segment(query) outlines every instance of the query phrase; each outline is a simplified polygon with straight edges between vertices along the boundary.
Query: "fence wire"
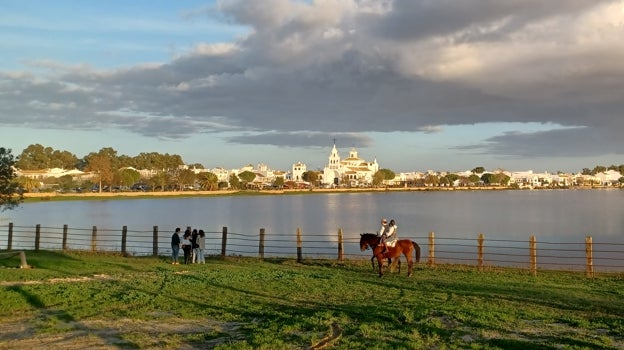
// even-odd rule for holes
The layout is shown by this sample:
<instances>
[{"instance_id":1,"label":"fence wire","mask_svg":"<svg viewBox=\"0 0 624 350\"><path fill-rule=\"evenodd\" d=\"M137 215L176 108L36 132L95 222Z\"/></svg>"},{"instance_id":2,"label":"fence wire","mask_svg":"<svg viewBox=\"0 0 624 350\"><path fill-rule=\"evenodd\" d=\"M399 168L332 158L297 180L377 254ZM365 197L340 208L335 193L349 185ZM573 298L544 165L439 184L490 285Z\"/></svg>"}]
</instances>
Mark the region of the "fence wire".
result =
<instances>
[{"instance_id":1,"label":"fence wire","mask_svg":"<svg viewBox=\"0 0 624 350\"><path fill-rule=\"evenodd\" d=\"M172 227L162 231L156 226L146 230L97 228L76 228L65 225L61 227L36 225L32 226L0 225L0 250L78 250L104 252L117 252L136 256L153 255L171 255ZM246 256L255 257L271 257L299 257L307 259L337 259L341 258L354 260L369 259L372 255L371 250L360 252L358 233L353 238L340 235L305 233L293 228L293 234L253 233L229 232L225 226L223 231L206 231L206 255ZM480 247L478 237L441 237L436 234L433 242L432 236L400 237L418 242L421 248L421 261L426 263L434 259L435 264L460 264L527 268L530 263L530 240L494 239L484 237ZM537 267L541 269L561 269L584 270L590 262L594 270L610 272L624 271L624 242L592 242L590 260L588 256L587 242L536 242Z\"/></svg>"}]
</instances>

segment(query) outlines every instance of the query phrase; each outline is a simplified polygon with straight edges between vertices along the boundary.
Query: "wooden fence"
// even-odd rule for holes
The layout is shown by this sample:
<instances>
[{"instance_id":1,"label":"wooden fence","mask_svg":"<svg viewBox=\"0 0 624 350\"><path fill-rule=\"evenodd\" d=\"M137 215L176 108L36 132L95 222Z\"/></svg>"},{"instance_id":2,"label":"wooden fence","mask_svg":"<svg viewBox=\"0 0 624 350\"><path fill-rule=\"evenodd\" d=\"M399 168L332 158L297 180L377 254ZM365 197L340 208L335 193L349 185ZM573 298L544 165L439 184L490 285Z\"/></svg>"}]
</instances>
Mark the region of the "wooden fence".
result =
<instances>
[{"instance_id":1,"label":"wooden fence","mask_svg":"<svg viewBox=\"0 0 624 350\"><path fill-rule=\"evenodd\" d=\"M526 268L535 276L540 269L584 270L587 277L593 277L597 269L604 272L624 272L624 243L603 242L594 243L591 236L587 236L584 243L538 242L533 234L526 241L516 240L488 239L480 232L476 238L437 237L433 231L425 237L399 237L419 242L422 254L421 261L431 268L441 264L475 265L482 272L486 267L499 266ZM100 229L95 226L88 229L63 227L19 226L10 223L6 226L0 226L0 248L8 250L73 250L118 252L125 255L169 255L171 251L170 241L173 229L161 231L157 225L148 230L129 230L126 225L119 229ZM297 227L294 234L269 234L261 227L258 234L245 234L230 232L226 226L220 231L206 232L207 255L220 256L255 256L261 259L268 257L295 257L299 261L316 258L335 259L342 263L347 259L367 259L371 257L371 251L361 252L359 248L359 233L346 238L340 227L335 235L305 234Z\"/></svg>"}]
</instances>

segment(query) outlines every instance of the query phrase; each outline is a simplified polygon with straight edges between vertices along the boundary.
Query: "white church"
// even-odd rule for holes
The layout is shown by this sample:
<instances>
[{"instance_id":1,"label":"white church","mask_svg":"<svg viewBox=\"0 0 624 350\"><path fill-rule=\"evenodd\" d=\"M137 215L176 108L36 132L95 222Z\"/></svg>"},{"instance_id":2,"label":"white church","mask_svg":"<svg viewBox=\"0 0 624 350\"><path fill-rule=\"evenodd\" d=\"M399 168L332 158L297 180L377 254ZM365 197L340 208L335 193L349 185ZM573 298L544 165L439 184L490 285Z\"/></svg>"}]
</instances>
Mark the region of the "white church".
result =
<instances>
[{"instance_id":1,"label":"white church","mask_svg":"<svg viewBox=\"0 0 624 350\"><path fill-rule=\"evenodd\" d=\"M352 187L357 187L363 185L370 185L373 180L373 175L380 169L376 159L372 162L367 162L363 159L359 158L355 148L351 149L347 158L342 160L334 143L333 147L329 156L329 162L322 172L320 180L322 184L329 187L333 186L348 185Z\"/></svg>"}]
</instances>

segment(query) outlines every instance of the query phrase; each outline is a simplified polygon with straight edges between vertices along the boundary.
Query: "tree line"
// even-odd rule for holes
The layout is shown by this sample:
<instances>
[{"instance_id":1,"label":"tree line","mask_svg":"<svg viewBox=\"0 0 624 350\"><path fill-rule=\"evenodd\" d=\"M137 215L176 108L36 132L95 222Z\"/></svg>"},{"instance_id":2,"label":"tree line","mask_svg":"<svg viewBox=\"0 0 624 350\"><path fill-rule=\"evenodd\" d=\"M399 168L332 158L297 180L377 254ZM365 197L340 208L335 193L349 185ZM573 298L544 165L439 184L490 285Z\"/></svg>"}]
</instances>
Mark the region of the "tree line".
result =
<instances>
[{"instance_id":1,"label":"tree line","mask_svg":"<svg viewBox=\"0 0 624 350\"><path fill-rule=\"evenodd\" d=\"M117 190L153 190L158 191L194 189L201 190L215 190L224 188L244 189L257 178L254 172L246 171L236 174L230 174L227 181L219 181L218 176L212 172L204 171L197 173L190 168L205 169L202 164L190 164L186 166L181 156L176 154L161 154L156 152L140 153L136 156L120 155L112 147L105 147L96 152L92 152L81 158L68 151L55 149L38 144L30 144L17 157L13 155L11 149L0 147L0 208L9 208L19 203L19 198L12 194L36 190L41 186L41 181L26 177L16 178L13 167L23 171L56 168L81 170L96 175L86 180L76 180L69 175L41 180L46 187L61 191L82 190L112 191ZM470 185L479 183L490 184L507 184L510 178L502 172L488 173L484 167L474 167L470 176L460 176L451 172L444 175L428 174L416 183L406 184L412 186L428 185L433 186L448 186L458 181L462 185ZM389 169L380 169L373 177L371 186L382 186L384 181L395 179L395 173ZM609 170L614 170L624 174L624 165L596 166L592 169L584 168L581 173L585 175L593 175ZM309 183L312 187L320 185L320 171L306 171L302 176L303 180ZM271 185L275 188L292 187L298 186L293 181L287 181L282 177L276 177ZM151 170L153 174L145 179L134 169ZM349 179L345 177L340 183L349 185Z\"/></svg>"},{"instance_id":2,"label":"tree line","mask_svg":"<svg viewBox=\"0 0 624 350\"><path fill-rule=\"evenodd\" d=\"M40 144L31 144L22 151L15 161L15 167L21 170L37 170L54 168L69 169L75 169L96 174L95 183L91 180L77 182L72 176L66 175L58 178L52 177L43 180L43 185L49 185L60 191L81 190L94 188L98 191L131 190L158 190L162 191L191 189L212 190L225 188L238 189L245 188L255 179L256 173L249 171L244 171L238 174L230 174L227 181L219 181L217 175L211 172L203 171L197 174L192 169L205 169L201 163L190 164L184 168L185 163L180 155L162 154L154 152L148 153L141 153L136 156L118 155L117 151L109 147L103 148L96 152L92 152L81 158L68 151L56 150L51 147L45 147ZM373 185L379 185L385 180L394 179L395 173L388 169L382 169L373 176ZM41 182L31 178L23 177L18 181L25 191L37 190ZM317 186L321 175L319 171L306 171L301 178L312 186ZM271 185L272 188L295 187L299 186L292 181L287 181L282 177L276 177ZM144 179L135 169L155 171L154 175Z\"/></svg>"}]
</instances>

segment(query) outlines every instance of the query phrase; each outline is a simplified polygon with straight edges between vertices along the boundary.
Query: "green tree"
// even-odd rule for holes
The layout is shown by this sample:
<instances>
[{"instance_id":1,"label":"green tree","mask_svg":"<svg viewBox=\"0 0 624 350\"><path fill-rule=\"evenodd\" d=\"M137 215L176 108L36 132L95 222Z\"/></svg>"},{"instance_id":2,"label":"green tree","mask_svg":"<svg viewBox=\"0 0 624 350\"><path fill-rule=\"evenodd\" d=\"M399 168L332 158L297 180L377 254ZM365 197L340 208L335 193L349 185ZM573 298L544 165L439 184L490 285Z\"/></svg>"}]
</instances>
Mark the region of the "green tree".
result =
<instances>
[{"instance_id":1,"label":"green tree","mask_svg":"<svg viewBox=\"0 0 624 350\"><path fill-rule=\"evenodd\" d=\"M440 181L438 176L435 174L427 174L424 179L424 183L431 186L438 186Z\"/></svg>"},{"instance_id":2,"label":"green tree","mask_svg":"<svg viewBox=\"0 0 624 350\"><path fill-rule=\"evenodd\" d=\"M165 191L167 186L171 180L170 179L170 175L165 172L160 172L148 179L148 183L150 187L154 190L160 189L161 191Z\"/></svg>"},{"instance_id":3,"label":"green tree","mask_svg":"<svg viewBox=\"0 0 624 350\"><path fill-rule=\"evenodd\" d=\"M18 168L24 170L34 170L54 168L72 169L78 166L78 158L73 154L67 151L63 151L55 150L50 147L45 147L39 144L31 144L22 151L15 165Z\"/></svg>"},{"instance_id":4,"label":"green tree","mask_svg":"<svg viewBox=\"0 0 624 350\"><path fill-rule=\"evenodd\" d=\"M64 176L60 176L57 180L57 183L60 189L65 192L69 191L73 188L75 187L73 179L71 175L62 175Z\"/></svg>"},{"instance_id":5,"label":"green tree","mask_svg":"<svg viewBox=\"0 0 624 350\"><path fill-rule=\"evenodd\" d=\"M189 164L188 166L189 168L200 169L205 169L203 165L200 163L196 163L192 164Z\"/></svg>"},{"instance_id":6,"label":"green tree","mask_svg":"<svg viewBox=\"0 0 624 350\"><path fill-rule=\"evenodd\" d=\"M285 182L284 177L280 176L276 177L273 183L273 187L278 188L280 189L284 187Z\"/></svg>"},{"instance_id":7,"label":"green tree","mask_svg":"<svg viewBox=\"0 0 624 350\"><path fill-rule=\"evenodd\" d=\"M449 184L451 184L453 183L460 178L459 175L453 173L449 173L445 175L445 177Z\"/></svg>"},{"instance_id":8,"label":"green tree","mask_svg":"<svg viewBox=\"0 0 624 350\"><path fill-rule=\"evenodd\" d=\"M372 180L372 184L374 187L378 187L382 184L383 184L384 177L382 173L379 171L377 171L373 176Z\"/></svg>"},{"instance_id":9,"label":"green tree","mask_svg":"<svg viewBox=\"0 0 624 350\"><path fill-rule=\"evenodd\" d=\"M17 179L17 180L22 188L27 192L31 192L36 189L40 188L41 184L38 180L28 177L22 176Z\"/></svg>"},{"instance_id":10,"label":"green tree","mask_svg":"<svg viewBox=\"0 0 624 350\"><path fill-rule=\"evenodd\" d=\"M318 172L312 171L307 171L302 174L302 180L303 180L312 184L312 185L316 185L318 181L319 176Z\"/></svg>"},{"instance_id":11,"label":"green tree","mask_svg":"<svg viewBox=\"0 0 624 350\"><path fill-rule=\"evenodd\" d=\"M480 179L481 180L479 176L475 174L471 174L468 178L469 183L476 185L480 183Z\"/></svg>"},{"instance_id":12,"label":"green tree","mask_svg":"<svg viewBox=\"0 0 624 350\"><path fill-rule=\"evenodd\" d=\"M77 157L73 154L67 151L54 150L52 153L50 167L55 168L69 169L73 169L77 167L79 162Z\"/></svg>"},{"instance_id":13,"label":"green tree","mask_svg":"<svg viewBox=\"0 0 624 350\"><path fill-rule=\"evenodd\" d=\"M23 170L34 170L45 169L50 168L50 157L53 150L49 147L45 147L40 144L32 144L25 148L22 152L19 157L15 165L17 167Z\"/></svg>"},{"instance_id":14,"label":"green tree","mask_svg":"<svg viewBox=\"0 0 624 350\"><path fill-rule=\"evenodd\" d=\"M108 155L102 154L93 154L88 157L88 164L85 170L94 173L96 177L97 181L99 185L99 192L102 192L103 185L112 186L113 178L113 169L111 164L111 160Z\"/></svg>"},{"instance_id":15,"label":"green tree","mask_svg":"<svg viewBox=\"0 0 624 350\"><path fill-rule=\"evenodd\" d=\"M480 166L478 166L471 170L472 173L475 174L481 174L485 172L487 170L484 167Z\"/></svg>"},{"instance_id":16,"label":"green tree","mask_svg":"<svg viewBox=\"0 0 624 350\"><path fill-rule=\"evenodd\" d=\"M503 173L496 173L491 177L490 182L492 184L497 184L502 186L506 186L509 184L510 178L509 176Z\"/></svg>"},{"instance_id":17,"label":"green tree","mask_svg":"<svg viewBox=\"0 0 624 350\"><path fill-rule=\"evenodd\" d=\"M395 179L396 175L392 170L383 168L377 171L373 176L373 184L374 186L378 186L382 184L384 180L390 180Z\"/></svg>"},{"instance_id":18,"label":"green tree","mask_svg":"<svg viewBox=\"0 0 624 350\"><path fill-rule=\"evenodd\" d=\"M196 179L196 175L192 170L188 169L181 169L177 171L176 171L174 175L174 178L176 182L178 190L183 190L187 187L190 186L194 186Z\"/></svg>"},{"instance_id":19,"label":"green tree","mask_svg":"<svg viewBox=\"0 0 624 350\"><path fill-rule=\"evenodd\" d=\"M0 147L0 212L3 211L15 208L23 201L22 189L17 180L14 168L16 161L10 150L3 147Z\"/></svg>"},{"instance_id":20,"label":"green tree","mask_svg":"<svg viewBox=\"0 0 624 350\"><path fill-rule=\"evenodd\" d=\"M119 171L119 183L120 185L129 187L140 181L141 177L139 172L136 170L128 168L126 168Z\"/></svg>"},{"instance_id":21,"label":"green tree","mask_svg":"<svg viewBox=\"0 0 624 350\"><path fill-rule=\"evenodd\" d=\"M482 175L480 179L482 180L484 184L491 184L494 176L494 174L490 173L486 173Z\"/></svg>"},{"instance_id":22,"label":"green tree","mask_svg":"<svg viewBox=\"0 0 624 350\"><path fill-rule=\"evenodd\" d=\"M200 186L203 190L208 190L210 191L219 189L218 188L218 176L215 174L211 172L203 172L205 173L200 173L198 177Z\"/></svg>"},{"instance_id":23,"label":"green tree","mask_svg":"<svg viewBox=\"0 0 624 350\"><path fill-rule=\"evenodd\" d=\"M256 175L254 172L248 171L244 171L237 176L239 177L242 182L245 188L247 184L253 182L254 178L255 180Z\"/></svg>"},{"instance_id":24,"label":"green tree","mask_svg":"<svg viewBox=\"0 0 624 350\"><path fill-rule=\"evenodd\" d=\"M232 173L229 178L229 186L233 189L240 189L241 183L240 179L239 178L236 174Z\"/></svg>"},{"instance_id":25,"label":"green tree","mask_svg":"<svg viewBox=\"0 0 624 350\"><path fill-rule=\"evenodd\" d=\"M604 166L596 166L591 172L592 175L594 175L607 171L607 168Z\"/></svg>"}]
</instances>

